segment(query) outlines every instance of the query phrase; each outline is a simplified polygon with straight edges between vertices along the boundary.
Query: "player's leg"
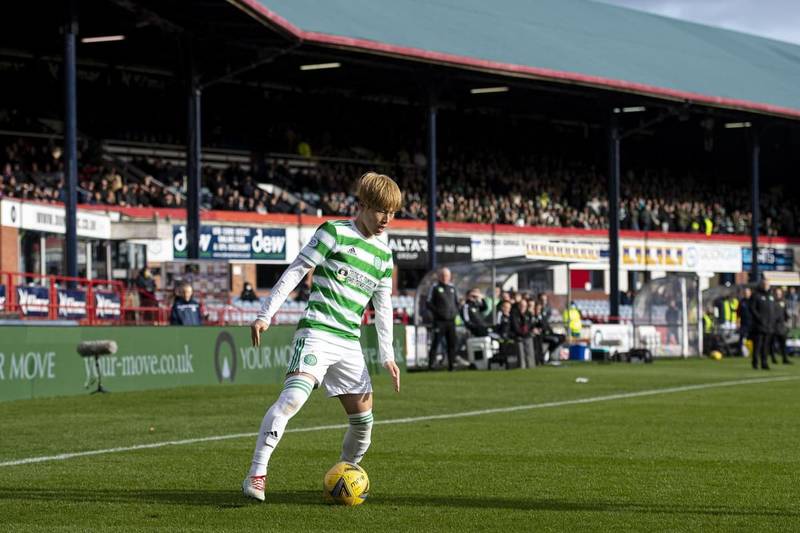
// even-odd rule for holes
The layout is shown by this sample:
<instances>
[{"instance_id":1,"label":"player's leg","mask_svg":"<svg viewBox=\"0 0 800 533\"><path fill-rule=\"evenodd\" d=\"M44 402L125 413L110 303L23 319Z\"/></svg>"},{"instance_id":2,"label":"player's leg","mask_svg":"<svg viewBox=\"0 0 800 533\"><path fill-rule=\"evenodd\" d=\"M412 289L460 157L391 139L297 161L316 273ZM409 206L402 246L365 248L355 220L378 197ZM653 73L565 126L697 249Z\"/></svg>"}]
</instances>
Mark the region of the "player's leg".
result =
<instances>
[{"instance_id":1,"label":"player's leg","mask_svg":"<svg viewBox=\"0 0 800 533\"><path fill-rule=\"evenodd\" d=\"M280 440L290 419L298 412L308 399L315 385L315 378L309 374L301 373L293 373L286 376L283 388L279 396L263 417L253 458L250 475L265 475L270 456Z\"/></svg>"},{"instance_id":2,"label":"player's leg","mask_svg":"<svg viewBox=\"0 0 800 533\"><path fill-rule=\"evenodd\" d=\"M336 396L340 401L348 417L348 428L345 433L342 445L341 460L354 463L360 462L370 445L373 422L372 407L372 390L370 377L359 345L350 350L337 362L330 366L323 382L329 396Z\"/></svg>"},{"instance_id":3,"label":"player's leg","mask_svg":"<svg viewBox=\"0 0 800 533\"><path fill-rule=\"evenodd\" d=\"M316 347L315 343L304 338L298 338L295 342L295 350L288 367L283 389L278 398L267 411L262 420L249 472L243 483L243 492L248 496L263 501L268 464L272 454L280 441L291 418L296 415L308 399L315 386L321 382L327 369L326 360L312 353Z\"/></svg>"},{"instance_id":4,"label":"player's leg","mask_svg":"<svg viewBox=\"0 0 800 533\"><path fill-rule=\"evenodd\" d=\"M372 393L346 394L338 397L348 417L349 424L343 440L342 447L341 460L353 463L359 463L362 459L371 444L371 435L373 423L372 406Z\"/></svg>"},{"instance_id":5,"label":"player's leg","mask_svg":"<svg viewBox=\"0 0 800 533\"><path fill-rule=\"evenodd\" d=\"M249 472L243 483L243 492L247 496L263 501L265 489L268 464L272 454L282 437L289 420L299 411L309 397L315 385L315 378L309 374L301 373L293 373L286 376L283 388L278 398L267 411L261 423Z\"/></svg>"}]
</instances>

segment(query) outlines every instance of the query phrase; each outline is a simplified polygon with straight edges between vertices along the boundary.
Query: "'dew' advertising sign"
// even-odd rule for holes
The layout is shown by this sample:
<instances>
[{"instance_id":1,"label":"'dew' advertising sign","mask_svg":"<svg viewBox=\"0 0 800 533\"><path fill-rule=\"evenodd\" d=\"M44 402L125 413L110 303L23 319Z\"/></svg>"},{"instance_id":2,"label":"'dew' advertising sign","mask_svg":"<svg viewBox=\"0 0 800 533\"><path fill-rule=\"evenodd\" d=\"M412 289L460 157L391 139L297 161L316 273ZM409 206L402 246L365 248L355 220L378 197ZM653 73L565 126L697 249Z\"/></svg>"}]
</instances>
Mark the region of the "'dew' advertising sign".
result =
<instances>
[{"instance_id":1,"label":"'dew' advertising sign","mask_svg":"<svg viewBox=\"0 0 800 533\"><path fill-rule=\"evenodd\" d=\"M199 241L199 259L206 259L277 260L286 260L286 230L282 228L259 228L224 226L201 226ZM174 225L173 230L173 241L174 255L175 259L188 258L188 237L185 225Z\"/></svg>"}]
</instances>

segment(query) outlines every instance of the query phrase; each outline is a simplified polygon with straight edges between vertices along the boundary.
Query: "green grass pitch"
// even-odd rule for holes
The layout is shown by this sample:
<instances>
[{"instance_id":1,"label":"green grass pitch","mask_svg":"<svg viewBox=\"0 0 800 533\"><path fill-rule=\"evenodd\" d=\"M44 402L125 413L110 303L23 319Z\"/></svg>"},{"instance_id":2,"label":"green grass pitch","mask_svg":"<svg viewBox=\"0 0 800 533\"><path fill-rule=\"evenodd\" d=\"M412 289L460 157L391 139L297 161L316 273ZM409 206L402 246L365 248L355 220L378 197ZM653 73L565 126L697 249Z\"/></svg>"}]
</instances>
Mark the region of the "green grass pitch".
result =
<instances>
[{"instance_id":1,"label":"green grass pitch","mask_svg":"<svg viewBox=\"0 0 800 533\"><path fill-rule=\"evenodd\" d=\"M387 377L376 379L375 425L372 446L363 463L371 478L370 500L356 509L325 505L321 497L321 476L338 459L343 429L287 433L272 459L266 504L245 500L238 489L249 465L254 436L0 467L0 531L673 531L799 531L800 525L800 366L774 366L770 372L752 371L747 360L688 360L625 365L573 364L562 367L511 371L405 374L401 394L392 394ZM32 457L256 431L266 407L273 401L280 387L229 385L0 403L0 463ZM347 422L338 403L316 390L306 407L289 424L294 429ZM772 380L581 403L561 402L634 392L762 378ZM549 407L402 423L385 423L394 419L555 402ZM589 377L588 384L575 383L578 376Z\"/></svg>"}]
</instances>

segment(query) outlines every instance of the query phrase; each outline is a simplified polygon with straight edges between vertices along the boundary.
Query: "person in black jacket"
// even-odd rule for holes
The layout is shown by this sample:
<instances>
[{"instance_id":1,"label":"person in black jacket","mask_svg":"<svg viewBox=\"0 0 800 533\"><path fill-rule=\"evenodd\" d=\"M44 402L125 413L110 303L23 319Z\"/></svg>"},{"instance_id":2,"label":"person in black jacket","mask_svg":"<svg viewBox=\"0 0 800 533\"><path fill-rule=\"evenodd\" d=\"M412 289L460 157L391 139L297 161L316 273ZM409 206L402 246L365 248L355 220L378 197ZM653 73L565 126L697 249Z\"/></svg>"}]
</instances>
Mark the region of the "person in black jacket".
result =
<instances>
[{"instance_id":1,"label":"person in black jacket","mask_svg":"<svg viewBox=\"0 0 800 533\"><path fill-rule=\"evenodd\" d=\"M184 281L179 284L175 292L175 299L171 310L170 321L170 325L193 326L197 326L202 325L202 314L200 305L193 297L193 289L190 283Z\"/></svg>"},{"instance_id":2,"label":"person in black jacket","mask_svg":"<svg viewBox=\"0 0 800 533\"><path fill-rule=\"evenodd\" d=\"M259 301L258 295L254 290L252 285L249 281L244 283L244 285L240 295L240 301L247 302L255 302Z\"/></svg>"},{"instance_id":3,"label":"person in black jacket","mask_svg":"<svg viewBox=\"0 0 800 533\"><path fill-rule=\"evenodd\" d=\"M500 308L497 314L496 322L494 330L501 340L507 341L513 339L513 335L511 327L511 313L512 305L510 301L506 300L500 303Z\"/></svg>"},{"instance_id":4,"label":"person in black jacket","mask_svg":"<svg viewBox=\"0 0 800 533\"><path fill-rule=\"evenodd\" d=\"M456 332L454 320L458 313L458 296L455 288L450 282L452 273L445 267L441 267L437 272L438 282L432 286L429 292L426 304L433 318L433 330L432 339L429 351L428 368L432 368L439 342L444 338L447 344L448 370L452 371L455 359L456 345Z\"/></svg>"},{"instance_id":5,"label":"person in black jacket","mask_svg":"<svg viewBox=\"0 0 800 533\"><path fill-rule=\"evenodd\" d=\"M478 288L473 288L467 294L466 300L461 309L461 316L464 323L470 334L476 337L483 337L488 335L490 330L486 320L485 313L489 307Z\"/></svg>"},{"instance_id":6,"label":"person in black jacket","mask_svg":"<svg viewBox=\"0 0 800 533\"><path fill-rule=\"evenodd\" d=\"M752 363L754 369L758 368L759 360L762 369L769 369L767 361L767 354L771 349L771 335L774 324L773 313L774 304L772 296L769 292L769 281L762 277L756 290L751 298L749 307L752 320L752 330L754 345Z\"/></svg>"},{"instance_id":7,"label":"person in black jacket","mask_svg":"<svg viewBox=\"0 0 800 533\"><path fill-rule=\"evenodd\" d=\"M678 336L680 321L680 312L677 307L676 300L671 299L665 314L666 322L668 327L667 332L667 344L679 344L679 334Z\"/></svg>"},{"instance_id":8,"label":"person in black jacket","mask_svg":"<svg viewBox=\"0 0 800 533\"><path fill-rule=\"evenodd\" d=\"M786 353L786 344L788 332L787 322L789 318L786 303L783 296L783 290L779 288L775 289L773 315L774 313L773 334L773 344L771 354L773 364L778 364L774 353L778 351L781 355L783 364L791 364Z\"/></svg>"},{"instance_id":9,"label":"person in black jacket","mask_svg":"<svg viewBox=\"0 0 800 533\"><path fill-rule=\"evenodd\" d=\"M521 299L512 307L510 319L512 333L517 341L520 365L523 369L527 366L535 366L535 357L532 333L532 316L528 309L528 302L525 298Z\"/></svg>"},{"instance_id":10,"label":"person in black jacket","mask_svg":"<svg viewBox=\"0 0 800 533\"><path fill-rule=\"evenodd\" d=\"M738 311L739 317L739 353L744 356L744 343L746 339L751 338L752 318L750 310L750 300L752 296L752 292L750 288L746 287L742 290L739 302L739 307Z\"/></svg>"}]
</instances>

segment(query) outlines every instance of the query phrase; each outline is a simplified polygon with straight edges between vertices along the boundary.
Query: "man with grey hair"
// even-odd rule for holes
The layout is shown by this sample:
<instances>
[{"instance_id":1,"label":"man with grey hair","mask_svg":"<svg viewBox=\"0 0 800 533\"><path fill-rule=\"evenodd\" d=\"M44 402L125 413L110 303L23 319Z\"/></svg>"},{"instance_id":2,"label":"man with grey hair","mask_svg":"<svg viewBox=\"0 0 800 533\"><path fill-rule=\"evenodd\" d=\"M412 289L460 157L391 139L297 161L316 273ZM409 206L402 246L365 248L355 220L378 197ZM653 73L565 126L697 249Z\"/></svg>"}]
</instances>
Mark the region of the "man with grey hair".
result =
<instances>
[{"instance_id":1,"label":"man with grey hair","mask_svg":"<svg viewBox=\"0 0 800 533\"><path fill-rule=\"evenodd\" d=\"M762 277L750 300L750 311L752 319L753 345L754 343L752 363L753 369L757 369L760 361L761 369L769 369L767 358L767 354L771 352L771 342L772 332L774 325L774 308L773 297L770 293L770 289L768 280Z\"/></svg>"},{"instance_id":2,"label":"man with grey hair","mask_svg":"<svg viewBox=\"0 0 800 533\"><path fill-rule=\"evenodd\" d=\"M428 364L429 368L433 367L438 345L443 338L447 345L448 370L452 371L455 359L456 343L456 337L455 318L458 313L458 297L456 289L451 283L451 272L447 267L442 267L437 270L437 283L432 286L428 294L426 305L432 316L433 322L432 340L430 346Z\"/></svg>"}]
</instances>

